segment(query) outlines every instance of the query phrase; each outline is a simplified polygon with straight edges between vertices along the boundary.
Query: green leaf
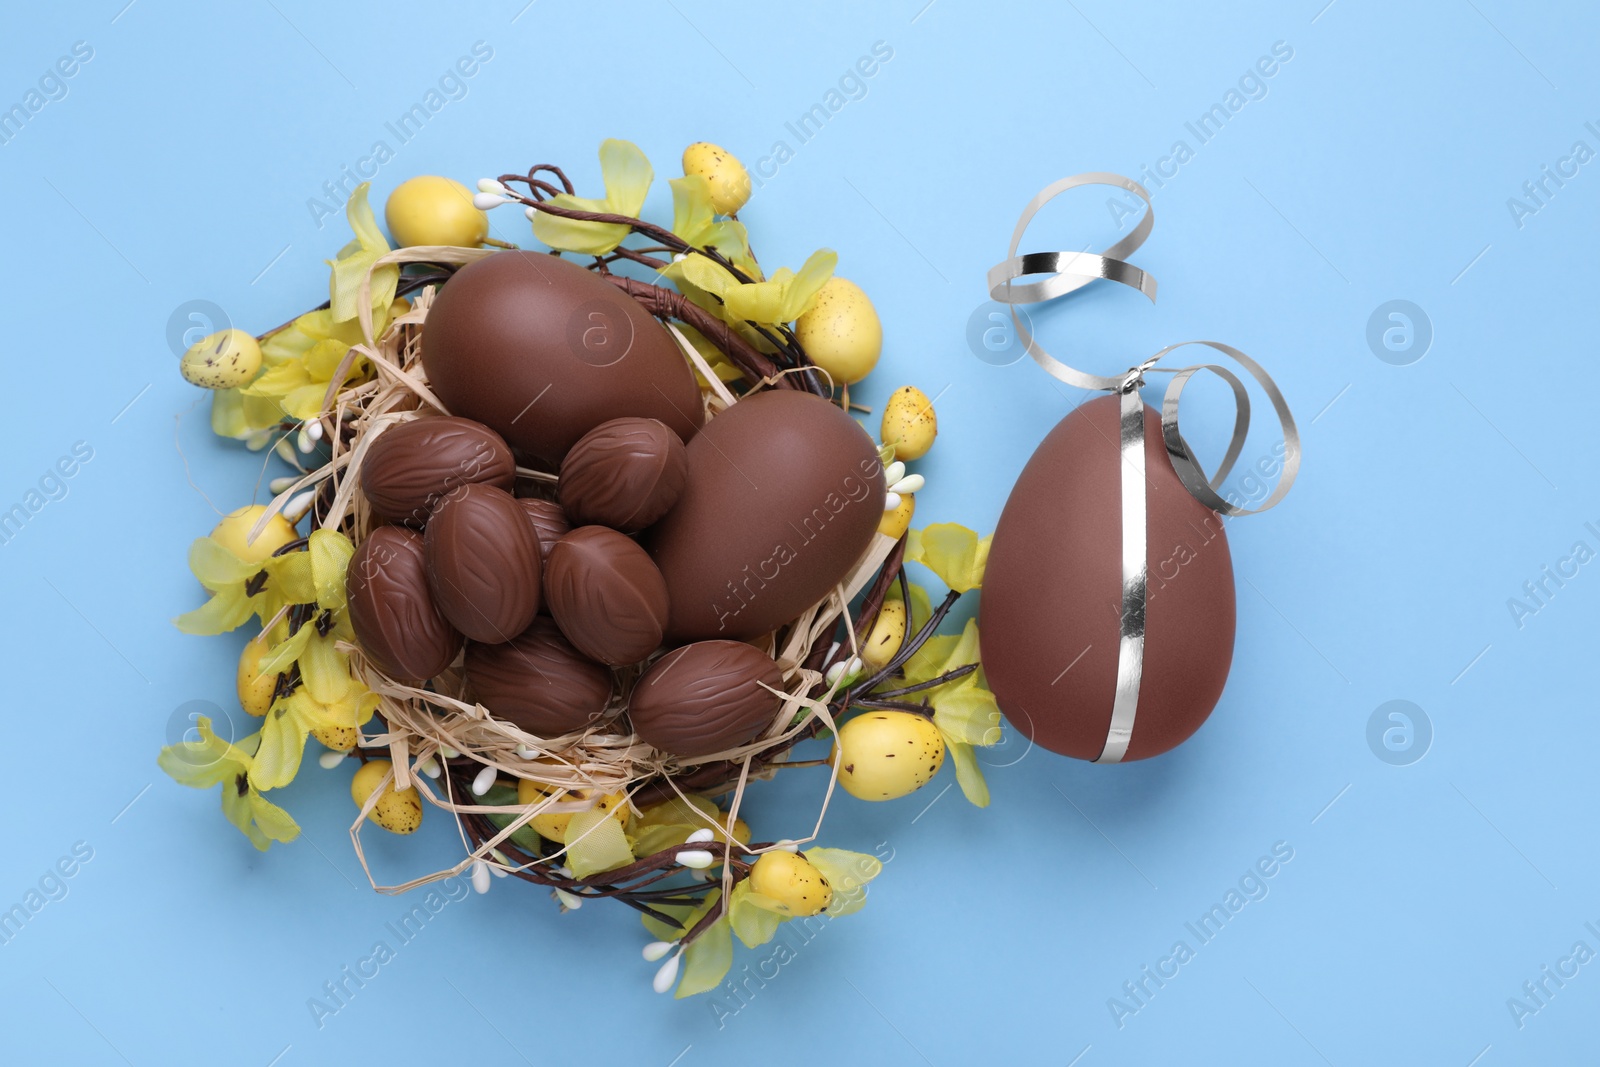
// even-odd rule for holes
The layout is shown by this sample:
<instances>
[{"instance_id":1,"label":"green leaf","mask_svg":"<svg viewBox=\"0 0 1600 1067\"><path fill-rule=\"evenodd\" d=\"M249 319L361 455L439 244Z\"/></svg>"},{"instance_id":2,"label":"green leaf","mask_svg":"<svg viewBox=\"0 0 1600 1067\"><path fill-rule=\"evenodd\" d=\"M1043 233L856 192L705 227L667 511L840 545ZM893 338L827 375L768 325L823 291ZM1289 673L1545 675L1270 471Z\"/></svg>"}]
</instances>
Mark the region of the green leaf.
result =
<instances>
[{"instance_id":1,"label":"green leaf","mask_svg":"<svg viewBox=\"0 0 1600 1067\"><path fill-rule=\"evenodd\" d=\"M935 573L950 589L963 593L981 586L992 537L979 538L975 532L959 524L946 523L931 525L921 530L909 530L905 556L907 560L922 563Z\"/></svg>"},{"instance_id":2,"label":"green leaf","mask_svg":"<svg viewBox=\"0 0 1600 1067\"><path fill-rule=\"evenodd\" d=\"M245 595L242 585L236 585L216 594L202 606L175 619L174 623L181 632L196 635L215 635L234 630L251 616L253 609L251 599Z\"/></svg>"},{"instance_id":3,"label":"green leaf","mask_svg":"<svg viewBox=\"0 0 1600 1067\"><path fill-rule=\"evenodd\" d=\"M791 322L808 310L821 288L832 276L837 263L837 254L831 250L823 249L815 252L810 256L797 274L790 280L783 297L782 321Z\"/></svg>"},{"instance_id":4,"label":"green leaf","mask_svg":"<svg viewBox=\"0 0 1600 1067\"><path fill-rule=\"evenodd\" d=\"M621 824L607 811L592 809L573 814L566 828L567 865L580 879L633 862L635 857L629 846Z\"/></svg>"},{"instance_id":5,"label":"green leaf","mask_svg":"<svg viewBox=\"0 0 1600 1067\"><path fill-rule=\"evenodd\" d=\"M642 209L653 178L653 168L644 153L632 142L619 139L608 139L602 142L599 152L603 179L607 194L606 199L612 212L637 217Z\"/></svg>"},{"instance_id":6,"label":"green leaf","mask_svg":"<svg viewBox=\"0 0 1600 1067\"><path fill-rule=\"evenodd\" d=\"M342 534L333 530L319 529L310 533L308 551L316 602L326 609L342 609L345 605L345 575L355 549L350 540Z\"/></svg>"},{"instance_id":7,"label":"green leaf","mask_svg":"<svg viewBox=\"0 0 1600 1067\"><path fill-rule=\"evenodd\" d=\"M935 710L933 722L950 744L959 743L978 746L991 746L1001 740L1000 713L994 694L977 685L973 675L968 675L955 683L937 687L930 698Z\"/></svg>"},{"instance_id":8,"label":"green leaf","mask_svg":"<svg viewBox=\"0 0 1600 1067\"><path fill-rule=\"evenodd\" d=\"M957 742L951 742L948 746L950 750L958 783L967 799L977 807L987 807L990 800L989 791L972 746Z\"/></svg>"},{"instance_id":9,"label":"green leaf","mask_svg":"<svg viewBox=\"0 0 1600 1067\"><path fill-rule=\"evenodd\" d=\"M804 856L828 881L834 893L827 910L828 914L835 917L851 914L861 909L866 903L866 885L882 872L882 863L877 858L867 854L845 850L818 847L805 850Z\"/></svg>"},{"instance_id":10,"label":"green leaf","mask_svg":"<svg viewBox=\"0 0 1600 1067\"><path fill-rule=\"evenodd\" d=\"M717 988L730 969L733 957L732 939L728 920L724 918L713 925L696 939L684 952L682 976L674 996L680 999Z\"/></svg>"},{"instance_id":11,"label":"green leaf","mask_svg":"<svg viewBox=\"0 0 1600 1067\"><path fill-rule=\"evenodd\" d=\"M755 948L771 940L783 920L782 915L752 902L753 892L747 879L735 885L730 897L729 922L733 931L747 948Z\"/></svg>"}]
</instances>

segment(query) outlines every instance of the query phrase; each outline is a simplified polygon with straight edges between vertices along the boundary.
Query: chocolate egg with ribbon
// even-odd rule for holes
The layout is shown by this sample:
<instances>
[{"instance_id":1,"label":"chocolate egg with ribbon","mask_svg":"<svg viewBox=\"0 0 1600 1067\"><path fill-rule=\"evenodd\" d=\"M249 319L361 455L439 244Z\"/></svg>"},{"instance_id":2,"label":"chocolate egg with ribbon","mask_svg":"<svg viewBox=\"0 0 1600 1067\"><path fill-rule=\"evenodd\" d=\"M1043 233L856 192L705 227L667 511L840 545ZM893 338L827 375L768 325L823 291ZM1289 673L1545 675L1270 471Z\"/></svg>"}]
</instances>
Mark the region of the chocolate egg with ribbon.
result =
<instances>
[{"instance_id":1,"label":"chocolate egg with ribbon","mask_svg":"<svg viewBox=\"0 0 1600 1067\"><path fill-rule=\"evenodd\" d=\"M1043 747L1077 759L1113 763L1161 755L1190 737L1205 722L1221 696L1231 666L1236 617L1233 566L1223 519L1273 507L1289 490L1299 466L1299 437L1284 399L1264 369L1239 350L1214 342L1187 342L1167 348L1123 374L1104 378L1078 370L1044 352L1017 317L1018 338L1047 373L1071 385L1111 394L1085 402L1057 425L1029 459L1004 508L989 551L980 614L984 675L1011 725ZM1133 232L1103 253L1015 253L1022 234L1041 204L1067 189L1089 184L1115 184L1149 201L1142 186L1118 175L1088 174L1059 181L1034 198L1020 220L1007 259L988 274L992 297L1013 304L1049 300L1102 278L1128 285L1155 299L1155 280L1122 260L1148 236L1154 216L1147 212ZM1154 368L1157 361L1186 344L1203 345L1239 364L1269 394L1285 439L1283 477L1259 509L1247 509L1220 496L1219 489L1240 454L1249 425L1249 399L1243 381L1224 365L1200 364L1171 371ZM1208 478L1177 427L1180 396L1188 381L1205 370L1231 385L1237 405L1233 438L1215 474ZM1159 412L1139 398L1146 374L1173 373ZM1042 280L1013 284L1013 278L1045 274Z\"/></svg>"}]
</instances>

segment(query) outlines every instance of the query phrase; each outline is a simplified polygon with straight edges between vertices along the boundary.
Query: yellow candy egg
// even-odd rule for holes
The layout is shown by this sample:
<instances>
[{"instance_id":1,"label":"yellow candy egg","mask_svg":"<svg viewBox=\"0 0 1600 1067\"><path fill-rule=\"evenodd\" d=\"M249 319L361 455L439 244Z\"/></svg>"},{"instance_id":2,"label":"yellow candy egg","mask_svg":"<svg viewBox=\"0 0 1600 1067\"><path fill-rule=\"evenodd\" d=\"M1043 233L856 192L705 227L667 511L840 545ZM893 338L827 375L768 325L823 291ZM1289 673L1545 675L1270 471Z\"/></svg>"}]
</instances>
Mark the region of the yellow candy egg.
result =
<instances>
[{"instance_id":1,"label":"yellow candy egg","mask_svg":"<svg viewBox=\"0 0 1600 1067\"><path fill-rule=\"evenodd\" d=\"M783 912L798 917L813 916L825 910L831 902L833 891L825 877L804 856L782 850L765 853L758 857L749 874L751 890L775 901Z\"/></svg>"},{"instance_id":2,"label":"yellow candy egg","mask_svg":"<svg viewBox=\"0 0 1600 1067\"><path fill-rule=\"evenodd\" d=\"M915 509L914 493L899 493L900 501L895 508L884 511L877 531L893 539L899 539L909 528Z\"/></svg>"},{"instance_id":3,"label":"yellow candy egg","mask_svg":"<svg viewBox=\"0 0 1600 1067\"><path fill-rule=\"evenodd\" d=\"M210 537L241 560L250 563L260 563L271 557L276 550L297 539L298 535L292 525L278 513L272 517L253 541L248 539L251 531L267 509L265 505L252 505L232 511L211 532Z\"/></svg>"},{"instance_id":4,"label":"yellow candy egg","mask_svg":"<svg viewBox=\"0 0 1600 1067\"><path fill-rule=\"evenodd\" d=\"M256 338L243 330L234 328L210 334L194 344L181 357L180 372L185 379L193 384L212 390L223 390L245 385L254 379L262 364L262 353Z\"/></svg>"},{"instance_id":5,"label":"yellow candy egg","mask_svg":"<svg viewBox=\"0 0 1600 1067\"><path fill-rule=\"evenodd\" d=\"M488 216L473 204L473 192L461 183L445 177L426 175L412 178L404 182L391 193L385 208L385 217L390 233L400 246L438 245L478 248L488 235Z\"/></svg>"},{"instance_id":6,"label":"yellow candy egg","mask_svg":"<svg viewBox=\"0 0 1600 1067\"><path fill-rule=\"evenodd\" d=\"M936 775L945 758L945 745L942 737L931 721L922 715L903 711L869 711L849 720L839 731L830 757L839 768L838 782L848 793L860 799L877 801L899 798L918 790Z\"/></svg>"},{"instance_id":7,"label":"yellow candy egg","mask_svg":"<svg viewBox=\"0 0 1600 1067\"><path fill-rule=\"evenodd\" d=\"M857 285L835 275L823 284L810 307L795 322L795 335L814 363L830 375L835 385L859 382L873 370L880 356L882 345L882 329L880 320L870 300Z\"/></svg>"},{"instance_id":8,"label":"yellow candy egg","mask_svg":"<svg viewBox=\"0 0 1600 1067\"><path fill-rule=\"evenodd\" d=\"M237 673L237 691L242 710L255 717L264 717L270 709L278 677L276 673L266 674L261 673L259 663L269 646L269 632L264 632L248 642L241 653Z\"/></svg>"},{"instance_id":9,"label":"yellow candy egg","mask_svg":"<svg viewBox=\"0 0 1600 1067\"><path fill-rule=\"evenodd\" d=\"M687 147L683 154L683 168L685 176L700 175L709 183L713 210L722 215L735 215L748 201L752 192L751 180L745 167L736 157L719 146L708 142L697 142Z\"/></svg>"},{"instance_id":10,"label":"yellow candy egg","mask_svg":"<svg viewBox=\"0 0 1600 1067\"><path fill-rule=\"evenodd\" d=\"M875 671L884 668L900 649L906 634L908 617L906 605L903 600L885 600L871 629L860 645L860 656L867 667Z\"/></svg>"},{"instance_id":11,"label":"yellow candy egg","mask_svg":"<svg viewBox=\"0 0 1600 1067\"><path fill-rule=\"evenodd\" d=\"M368 818L378 826L396 834L411 834L420 827L423 811L418 791L414 787L396 791L392 780L384 788ZM351 781L351 796L358 809L364 806L392 768L388 760L370 760L357 770Z\"/></svg>"},{"instance_id":12,"label":"yellow candy egg","mask_svg":"<svg viewBox=\"0 0 1600 1067\"><path fill-rule=\"evenodd\" d=\"M937 432L936 416L931 402L925 393L913 386L908 385L896 390L889 399L883 412L880 437L883 443L895 445L895 459L901 461L915 460L925 455L933 445Z\"/></svg>"},{"instance_id":13,"label":"yellow candy egg","mask_svg":"<svg viewBox=\"0 0 1600 1067\"><path fill-rule=\"evenodd\" d=\"M587 789L576 789L569 791L559 791L527 779L518 779L518 803L524 805L537 804L558 791L561 802L587 800L595 791ZM532 817L530 824L541 837L554 842L564 842L567 826L575 812L547 812ZM608 812L622 825L626 826L630 812L624 792L601 796L596 806L601 810Z\"/></svg>"}]
</instances>

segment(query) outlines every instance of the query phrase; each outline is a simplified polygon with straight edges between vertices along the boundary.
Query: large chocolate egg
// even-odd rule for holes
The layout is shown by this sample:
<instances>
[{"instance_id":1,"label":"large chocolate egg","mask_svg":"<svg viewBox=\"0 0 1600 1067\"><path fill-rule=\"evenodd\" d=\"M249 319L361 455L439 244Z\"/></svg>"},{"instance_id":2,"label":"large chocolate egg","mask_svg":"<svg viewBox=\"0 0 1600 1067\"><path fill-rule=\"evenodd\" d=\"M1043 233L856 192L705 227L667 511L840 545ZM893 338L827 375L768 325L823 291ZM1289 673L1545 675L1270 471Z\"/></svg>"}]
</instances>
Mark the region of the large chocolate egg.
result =
<instances>
[{"instance_id":1,"label":"large chocolate egg","mask_svg":"<svg viewBox=\"0 0 1600 1067\"><path fill-rule=\"evenodd\" d=\"M374 510L384 521L420 527L448 492L468 484L484 483L509 491L515 480L515 461L504 440L480 423L457 417L424 417L389 427L379 434L368 448L360 470L361 489Z\"/></svg>"},{"instance_id":2,"label":"large chocolate egg","mask_svg":"<svg viewBox=\"0 0 1600 1067\"><path fill-rule=\"evenodd\" d=\"M599 524L633 534L653 523L668 511L680 496L687 477L686 451L682 441L666 424L654 419L627 417L607 421L583 436L567 454L561 465L558 492L565 513L577 524Z\"/></svg>"},{"instance_id":3,"label":"large chocolate egg","mask_svg":"<svg viewBox=\"0 0 1600 1067\"><path fill-rule=\"evenodd\" d=\"M1106 746L1117 685L1122 578L1121 479L1119 398L1111 396L1087 402L1065 418L1041 443L1015 484L995 532L985 574L980 609L983 666L989 684L1010 723L1043 747L1078 759L1095 760ZM1157 411L1145 406L1145 439L1148 588L1142 677L1127 760L1151 757L1173 748L1197 731L1220 697L1230 668L1235 628L1235 595L1231 558L1221 518L1185 491L1166 453Z\"/></svg>"},{"instance_id":4,"label":"large chocolate egg","mask_svg":"<svg viewBox=\"0 0 1600 1067\"><path fill-rule=\"evenodd\" d=\"M637 682L629 698L629 716L636 734L653 748L687 758L696 758L745 744L771 723L784 700L761 685L781 687L783 677L775 660L749 644L728 640L711 640L686 645L661 656Z\"/></svg>"},{"instance_id":5,"label":"large chocolate egg","mask_svg":"<svg viewBox=\"0 0 1600 1067\"><path fill-rule=\"evenodd\" d=\"M526 629L538 611L540 601L541 561L537 533L519 504L508 492L486 485L469 485L453 491L434 512L426 528L425 544L429 583L440 610L462 634L475 641L495 643L508 641Z\"/></svg>"},{"instance_id":6,"label":"large chocolate egg","mask_svg":"<svg viewBox=\"0 0 1600 1067\"><path fill-rule=\"evenodd\" d=\"M775 390L748 396L713 418L687 446L689 472L685 490L672 510L648 532L646 544L666 580L672 607L667 637L677 642L716 638L743 640L769 632L824 598L847 573L870 544L883 513L885 494L883 469L870 436L840 408L819 397L796 390Z\"/></svg>"},{"instance_id":7,"label":"large chocolate egg","mask_svg":"<svg viewBox=\"0 0 1600 1067\"><path fill-rule=\"evenodd\" d=\"M497 644L468 643L463 670L473 697L493 714L539 737L555 737L584 728L602 714L613 691L610 669L579 654L549 618L540 617L512 642Z\"/></svg>"},{"instance_id":8,"label":"large chocolate egg","mask_svg":"<svg viewBox=\"0 0 1600 1067\"><path fill-rule=\"evenodd\" d=\"M513 447L557 465L573 443L600 423L625 415L659 419L685 440L701 425L701 396L685 358L665 329L636 301L590 271L566 260L527 251L503 251L464 266L439 289L422 329L422 358L431 388L452 413L479 421L501 434Z\"/></svg>"},{"instance_id":9,"label":"large chocolate egg","mask_svg":"<svg viewBox=\"0 0 1600 1067\"><path fill-rule=\"evenodd\" d=\"M670 609L667 587L651 558L635 541L614 530L596 525L576 528L555 544L549 556L545 588L549 611L565 636L586 656L615 667L644 659L660 645Z\"/></svg>"},{"instance_id":10,"label":"large chocolate egg","mask_svg":"<svg viewBox=\"0 0 1600 1067\"><path fill-rule=\"evenodd\" d=\"M393 680L419 686L448 667L462 646L462 638L436 606L427 580L423 536L405 528L387 526L376 529L354 552L347 567L346 586L349 617L358 643L370 661Z\"/></svg>"}]
</instances>

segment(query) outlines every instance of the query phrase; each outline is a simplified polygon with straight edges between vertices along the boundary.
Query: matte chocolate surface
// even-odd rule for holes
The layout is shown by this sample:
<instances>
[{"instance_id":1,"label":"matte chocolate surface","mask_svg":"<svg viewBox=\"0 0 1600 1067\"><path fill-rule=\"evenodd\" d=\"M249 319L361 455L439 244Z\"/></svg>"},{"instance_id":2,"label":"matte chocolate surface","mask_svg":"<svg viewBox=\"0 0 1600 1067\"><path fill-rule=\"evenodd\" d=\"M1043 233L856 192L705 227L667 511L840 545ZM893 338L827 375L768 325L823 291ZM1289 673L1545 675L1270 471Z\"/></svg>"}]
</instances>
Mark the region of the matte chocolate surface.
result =
<instances>
[{"instance_id":1,"label":"matte chocolate surface","mask_svg":"<svg viewBox=\"0 0 1600 1067\"><path fill-rule=\"evenodd\" d=\"M629 698L629 716L637 736L659 750L687 758L705 756L748 742L770 724L782 704L782 698L757 683L780 687L783 681L777 663L755 647L738 641L714 640L689 644L663 655L637 682Z\"/></svg>"},{"instance_id":2,"label":"matte chocolate surface","mask_svg":"<svg viewBox=\"0 0 1600 1067\"><path fill-rule=\"evenodd\" d=\"M441 287L422 329L423 362L431 387L453 414L479 420L504 436L512 446L555 465L586 432L608 420L627 415L660 419L685 440L699 428L702 410L700 394L686 360L666 330L631 297L578 264L537 252L504 251L467 265Z\"/></svg>"},{"instance_id":3,"label":"matte chocolate surface","mask_svg":"<svg viewBox=\"0 0 1600 1067\"><path fill-rule=\"evenodd\" d=\"M471 695L494 715L542 738L553 738L586 727L603 713L613 690L610 669L581 655L565 638L552 620L539 616L530 627L511 642L500 644L467 644L464 669Z\"/></svg>"},{"instance_id":4,"label":"matte chocolate surface","mask_svg":"<svg viewBox=\"0 0 1600 1067\"><path fill-rule=\"evenodd\" d=\"M1081 759L1094 760L1105 746L1116 690L1121 601L1119 399L1111 396L1089 401L1070 414L1045 438L1019 477L999 521L988 560L980 606L983 666L988 681L1010 723L1043 747ZM1145 406L1148 586L1143 673L1128 760L1150 757L1171 749L1197 731L1220 697L1230 668L1235 628L1235 594L1230 552L1220 517L1193 498L1183 487L1167 456L1157 411Z\"/></svg>"},{"instance_id":5,"label":"matte chocolate surface","mask_svg":"<svg viewBox=\"0 0 1600 1067\"><path fill-rule=\"evenodd\" d=\"M474 641L495 643L508 641L530 626L540 604L541 562L537 535L520 504L506 491L486 485L468 485L452 492L435 511L424 534L429 584L441 612L462 633Z\"/></svg>"},{"instance_id":6,"label":"matte chocolate surface","mask_svg":"<svg viewBox=\"0 0 1600 1067\"><path fill-rule=\"evenodd\" d=\"M615 667L640 661L660 646L669 610L668 590L662 576L646 552L626 535L606 527L587 526L574 529L551 549L545 586L549 610L564 635L586 656Z\"/></svg>"},{"instance_id":7,"label":"matte chocolate surface","mask_svg":"<svg viewBox=\"0 0 1600 1067\"><path fill-rule=\"evenodd\" d=\"M511 451L500 436L479 423L463 418L439 416L422 418L388 427L372 442L360 467L361 488L375 512L385 521L420 527L448 492L468 484L488 484L509 491L514 483L515 465Z\"/></svg>"},{"instance_id":8,"label":"matte chocolate surface","mask_svg":"<svg viewBox=\"0 0 1600 1067\"><path fill-rule=\"evenodd\" d=\"M396 681L419 686L448 667L461 647L462 638L435 605L427 579L422 535L408 529L390 526L377 528L356 550L347 567L347 598L349 614L357 642L376 667Z\"/></svg>"},{"instance_id":9,"label":"matte chocolate surface","mask_svg":"<svg viewBox=\"0 0 1600 1067\"><path fill-rule=\"evenodd\" d=\"M631 534L643 529L664 515L679 498L688 476L685 445L671 429L656 419L625 417L603 423L582 437L567 454L561 466L558 492L562 505L574 523L605 525Z\"/></svg>"},{"instance_id":10,"label":"matte chocolate surface","mask_svg":"<svg viewBox=\"0 0 1600 1067\"><path fill-rule=\"evenodd\" d=\"M646 534L646 544L666 580L672 603L667 637L677 642L714 638L748 639L771 631L823 598L848 572L869 545L882 515L885 493L882 467L873 440L840 407L798 390L774 390L747 397L715 417L687 446L688 482L676 506Z\"/></svg>"}]
</instances>

